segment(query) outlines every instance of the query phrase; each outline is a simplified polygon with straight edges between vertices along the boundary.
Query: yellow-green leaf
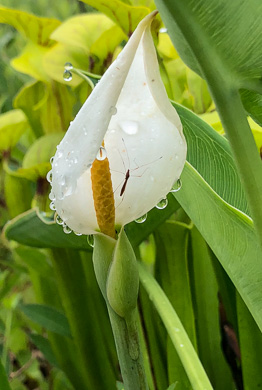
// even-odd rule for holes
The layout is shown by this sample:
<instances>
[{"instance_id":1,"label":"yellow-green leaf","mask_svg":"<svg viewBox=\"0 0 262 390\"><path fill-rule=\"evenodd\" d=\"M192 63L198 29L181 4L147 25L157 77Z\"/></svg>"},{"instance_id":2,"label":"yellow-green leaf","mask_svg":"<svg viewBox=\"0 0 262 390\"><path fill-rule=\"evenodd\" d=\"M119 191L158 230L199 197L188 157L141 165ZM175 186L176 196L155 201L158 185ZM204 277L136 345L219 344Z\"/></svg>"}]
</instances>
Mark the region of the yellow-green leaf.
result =
<instances>
[{"instance_id":1,"label":"yellow-green leaf","mask_svg":"<svg viewBox=\"0 0 262 390\"><path fill-rule=\"evenodd\" d=\"M0 151L9 150L15 146L21 136L28 127L28 123L26 118L22 110L16 109L18 110L12 110L1 115L0 116Z\"/></svg>"},{"instance_id":2,"label":"yellow-green leaf","mask_svg":"<svg viewBox=\"0 0 262 390\"><path fill-rule=\"evenodd\" d=\"M11 60L11 64L13 68L22 73L28 74L30 76L38 80L44 81L48 81L49 77L46 72L43 66L43 56L49 51L48 47L41 46L33 42L29 41L22 51L20 55Z\"/></svg>"},{"instance_id":3,"label":"yellow-green leaf","mask_svg":"<svg viewBox=\"0 0 262 390\"><path fill-rule=\"evenodd\" d=\"M108 3L103 0L82 0L86 3L95 8L106 15L122 28L125 33L130 36L135 29L140 20L142 20L150 11L150 9L146 7L136 7L126 4L119 0L110 0Z\"/></svg>"},{"instance_id":4,"label":"yellow-green leaf","mask_svg":"<svg viewBox=\"0 0 262 390\"><path fill-rule=\"evenodd\" d=\"M53 30L59 26L61 22L57 19L40 17L34 15L26 12L8 8L1 6L0 9L0 23L8 24L12 26L17 30L24 36L29 39L33 42L41 46L49 46L52 42L49 37Z\"/></svg>"}]
</instances>

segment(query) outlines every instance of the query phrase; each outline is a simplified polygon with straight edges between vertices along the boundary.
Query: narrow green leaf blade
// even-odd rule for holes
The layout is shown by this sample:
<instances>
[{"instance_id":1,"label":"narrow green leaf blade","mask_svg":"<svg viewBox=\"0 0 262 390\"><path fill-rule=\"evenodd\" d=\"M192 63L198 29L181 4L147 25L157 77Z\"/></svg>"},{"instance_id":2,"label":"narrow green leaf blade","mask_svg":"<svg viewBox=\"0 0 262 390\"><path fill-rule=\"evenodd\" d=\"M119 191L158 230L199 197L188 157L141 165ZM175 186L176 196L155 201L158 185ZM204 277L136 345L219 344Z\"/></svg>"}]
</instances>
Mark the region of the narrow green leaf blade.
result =
<instances>
[{"instance_id":1,"label":"narrow green leaf blade","mask_svg":"<svg viewBox=\"0 0 262 390\"><path fill-rule=\"evenodd\" d=\"M9 384L7 376L3 365L1 359L0 360L0 378L1 390L11 390L11 388Z\"/></svg>"},{"instance_id":2,"label":"narrow green leaf blade","mask_svg":"<svg viewBox=\"0 0 262 390\"><path fill-rule=\"evenodd\" d=\"M71 333L67 318L66 319L65 315L53 308L45 305L35 304L28 304L24 305L19 305L19 309L29 318L34 322L44 327L45 329L63 336L71 338Z\"/></svg>"}]
</instances>

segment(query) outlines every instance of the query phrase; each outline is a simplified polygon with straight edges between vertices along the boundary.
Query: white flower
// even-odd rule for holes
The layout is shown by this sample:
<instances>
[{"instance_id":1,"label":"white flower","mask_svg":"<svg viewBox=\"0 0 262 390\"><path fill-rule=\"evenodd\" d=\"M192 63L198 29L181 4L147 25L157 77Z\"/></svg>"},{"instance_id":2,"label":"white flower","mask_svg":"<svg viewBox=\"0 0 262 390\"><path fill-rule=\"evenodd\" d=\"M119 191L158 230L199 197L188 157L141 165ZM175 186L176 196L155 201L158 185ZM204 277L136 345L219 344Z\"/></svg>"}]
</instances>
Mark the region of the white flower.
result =
<instances>
[{"instance_id":1,"label":"white flower","mask_svg":"<svg viewBox=\"0 0 262 390\"><path fill-rule=\"evenodd\" d=\"M124 225L145 214L167 195L175 181L179 180L186 158L186 144L180 120L168 98L160 76L156 54L150 30L150 23L157 12L153 12L142 20L119 56L106 72L78 113L57 149L52 165L52 191L50 197L58 214L72 230L85 234L92 234L102 229L97 219L98 208L92 188L99 178L92 177L90 166L100 163L95 156L103 160L106 154L109 164L109 185L111 173L112 191L107 197L112 200L111 211L115 225ZM107 195L105 191L100 193L100 199ZM103 143L105 149L99 149Z\"/></svg>"}]
</instances>

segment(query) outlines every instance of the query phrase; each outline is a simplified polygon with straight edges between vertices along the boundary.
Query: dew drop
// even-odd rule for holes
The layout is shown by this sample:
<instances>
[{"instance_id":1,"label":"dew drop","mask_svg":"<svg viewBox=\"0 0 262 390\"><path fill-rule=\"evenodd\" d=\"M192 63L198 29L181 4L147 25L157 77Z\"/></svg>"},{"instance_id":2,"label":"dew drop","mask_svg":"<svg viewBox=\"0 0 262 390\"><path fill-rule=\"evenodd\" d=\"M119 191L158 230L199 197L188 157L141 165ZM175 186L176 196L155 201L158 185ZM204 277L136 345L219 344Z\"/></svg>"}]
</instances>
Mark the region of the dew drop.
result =
<instances>
[{"instance_id":1,"label":"dew drop","mask_svg":"<svg viewBox=\"0 0 262 390\"><path fill-rule=\"evenodd\" d=\"M56 209L54 202L53 201L49 204L51 205L49 206L51 210L55 211Z\"/></svg>"},{"instance_id":2,"label":"dew drop","mask_svg":"<svg viewBox=\"0 0 262 390\"><path fill-rule=\"evenodd\" d=\"M94 245L94 239L93 235L88 235L87 238L87 242L93 249Z\"/></svg>"},{"instance_id":3,"label":"dew drop","mask_svg":"<svg viewBox=\"0 0 262 390\"><path fill-rule=\"evenodd\" d=\"M63 229L64 233L69 234L73 231L66 225L64 225Z\"/></svg>"},{"instance_id":4,"label":"dew drop","mask_svg":"<svg viewBox=\"0 0 262 390\"><path fill-rule=\"evenodd\" d=\"M69 70L65 70L63 74L63 79L68 82L72 80L72 74Z\"/></svg>"},{"instance_id":5,"label":"dew drop","mask_svg":"<svg viewBox=\"0 0 262 390\"><path fill-rule=\"evenodd\" d=\"M64 223L63 219L58 215L56 217L56 223L59 225L63 225Z\"/></svg>"},{"instance_id":6,"label":"dew drop","mask_svg":"<svg viewBox=\"0 0 262 390\"><path fill-rule=\"evenodd\" d=\"M50 163L52 164L54 160L54 156L50 158Z\"/></svg>"},{"instance_id":7,"label":"dew drop","mask_svg":"<svg viewBox=\"0 0 262 390\"><path fill-rule=\"evenodd\" d=\"M74 231L73 231L76 236L81 236L83 234L75 231Z\"/></svg>"},{"instance_id":8,"label":"dew drop","mask_svg":"<svg viewBox=\"0 0 262 390\"><path fill-rule=\"evenodd\" d=\"M117 113L117 108L115 106L111 106L109 111L111 115L116 115Z\"/></svg>"},{"instance_id":9,"label":"dew drop","mask_svg":"<svg viewBox=\"0 0 262 390\"><path fill-rule=\"evenodd\" d=\"M156 207L157 209L161 209L161 210L167 207L168 203L168 202L167 198L165 198L161 199L157 204Z\"/></svg>"},{"instance_id":10,"label":"dew drop","mask_svg":"<svg viewBox=\"0 0 262 390\"><path fill-rule=\"evenodd\" d=\"M52 190L49 194L49 199L52 201L56 200L55 199L55 195L53 191Z\"/></svg>"},{"instance_id":11,"label":"dew drop","mask_svg":"<svg viewBox=\"0 0 262 390\"><path fill-rule=\"evenodd\" d=\"M57 157L58 159L62 157L63 156L63 152L62 151L58 151L57 153Z\"/></svg>"},{"instance_id":12,"label":"dew drop","mask_svg":"<svg viewBox=\"0 0 262 390\"><path fill-rule=\"evenodd\" d=\"M136 219L135 220L136 223L144 223L145 222L147 218L147 214L144 214L144 215Z\"/></svg>"},{"instance_id":13,"label":"dew drop","mask_svg":"<svg viewBox=\"0 0 262 390\"><path fill-rule=\"evenodd\" d=\"M105 159L107 156L106 150L105 148L101 146L97 154L96 159L100 161L106 160Z\"/></svg>"},{"instance_id":14,"label":"dew drop","mask_svg":"<svg viewBox=\"0 0 262 390\"><path fill-rule=\"evenodd\" d=\"M67 61L64 65L65 70L68 70L69 71L73 69L73 67L72 63L68 62Z\"/></svg>"},{"instance_id":15,"label":"dew drop","mask_svg":"<svg viewBox=\"0 0 262 390\"><path fill-rule=\"evenodd\" d=\"M167 33L167 28L165 27L163 27L159 29L159 33Z\"/></svg>"},{"instance_id":16,"label":"dew drop","mask_svg":"<svg viewBox=\"0 0 262 390\"><path fill-rule=\"evenodd\" d=\"M52 170L51 170L47 173L46 177L48 182L51 183L52 183Z\"/></svg>"},{"instance_id":17,"label":"dew drop","mask_svg":"<svg viewBox=\"0 0 262 390\"><path fill-rule=\"evenodd\" d=\"M137 134L138 130L139 130L139 126L138 122L129 120L125 120L120 122L119 125L122 130L123 131L127 134L129 135L133 135Z\"/></svg>"},{"instance_id":18,"label":"dew drop","mask_svg":"<svg viewBox=\"0 0 262 390\"><path fill-rule=\"evenodd\" d=\"M184 346L184 344L180 344L180 347L183 348Z\"/></svg>"},{"instance_id":19,"label":"dew drop","mask_svg":"<svg viewBox=\"0 0 262 390\"><path fill-rule=\"evenodd\" d=\"M172 193L178 192L181 188L182 187L182 183L181 179L178 179L173 185L170 191Z\"/></svg>"}]
</instances>

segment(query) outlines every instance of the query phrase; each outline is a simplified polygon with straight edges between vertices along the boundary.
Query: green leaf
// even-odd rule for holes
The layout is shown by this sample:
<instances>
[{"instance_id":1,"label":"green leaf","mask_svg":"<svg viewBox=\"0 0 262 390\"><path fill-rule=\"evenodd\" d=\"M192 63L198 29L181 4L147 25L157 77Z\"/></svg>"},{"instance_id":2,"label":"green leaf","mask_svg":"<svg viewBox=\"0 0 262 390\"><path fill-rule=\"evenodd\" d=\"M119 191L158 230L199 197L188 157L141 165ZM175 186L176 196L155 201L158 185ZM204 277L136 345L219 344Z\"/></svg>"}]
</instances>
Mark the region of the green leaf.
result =
<instances>
[{"instance_id":1,"label":"green leaf","mask_svg":"<svg viewBox=\"0 0 262 390\"><path fill-rule=\"evenodd\" d=\"M18 110L12 110L0 115L0 152L9 150L15 146L21 136L25 131L28 127L28 123L26 118L24 114L21 110L17 109Z\"/></svg>"},{"instance_id":2,"label":"green leaf","mask_svg":"<svg viewBox=\"0 0 262 390\"><path fill-rule=\"evenodd\" d=\"M59 143L63 137L63 133L55 133L53 134L45 135L35 141L29 149L25 155L23 161L22 168L20 168L14 172L14 175L25 178L29 180L35 181L39 178L46 178L47 173L51 169L50 158L54 155L56 151L56 147Z\"/></svg>"},{"instance_id":3,"label":"green leaf","mask_svg":"<svg viewBox=\"0 0 262 390\"><path fill-rule=\"evenodd\" d=\"M18 93L15 98L13 104L15 108L19 108L23 110L26 115L29 122L33 131L37 138L43 134L43 130L40 118L39 111L39 107L44 104L48 96L46 85L42 82L37 81L33 81L23 86Z\"/></svg>"},{"instance_id":4,"label":"green leaf","mask_svg":"<svg viewBox=\"0 0 262 390\"><path fill-rule=\"evenodd\" d=\"M144 265L139 264L139 270L140 280L143 286L146 290L150 298L162 320L173 343L189 378L191 385L194 390L204 390L202 389L211 390L213 389L197 355L183 326L178 316L170 302L159 285L150 273L145 269Z\"/></svg>"},{"instance_id":5,"label":"green leaf","mask_svg":"<svg viewBox=\"0 0 262 390\"><path fill-rule=\"evenodd\" d=\"M80 237L73 234L70 235L70 239L63 231L62 227L56 224L53 219L46 223L39 217L42 215L37 213L36 209L32 209L22 214L5 225L4 233L9 240L15 240L22 244L34 247L47 248L62 248L64 247L82 250L91 250L91 248L88 244L85 236ZM43 215L42 218L46 218Z\"/></svg>"},{"instance_id":6,"label":"green leaf","mask_svg":"<svg viewBox=\"0 0 262 390\"><path fill-rule=\"evenodd\" d=\"M113 20L115 23L119 25L126 34L126 35L130 37L132 33L135 29L138 23L150 12L149 8L138 6L140 7L134 7L124 3L119 0L110 0L110 2L106 3L102 0L84 0L84 2L95 8L102 13L103 13Z\"/></svg>"},{"instance_id":7,"label":"green leaf","mask_svg":"<svg viewBox=\"0 0 262 390\"><path fill-rule=\"evenodd\" d=\"M191 257L190 261L192 264L193 293L195 305L196 328L198 344L198 353L202 363L215 390L233 389L233 384L230 371L222 352L221 343L221 336L219 322L219 312L218 287L207 244L195 227L190 231L191 241Z\"/></svg>"},{"instance_id":8,"label":"green leaf","mask_svg":"<svg viewBox=\"0 0 262 390\"><path fill-rule=\"evenodd\" d=\"M8 8L1 6L0 9L0 23L8 24L12 26L20 32L21 34L35 43L42 46L47 46L51 44L49 37L53 30L59 26L61 22L59 20L35 16L35 15L22 11Z\"/></svg>"},{"instance_id":9,"label":"green leaf","mask_svg":"<svg viewBox=\"0 0 262 390\"><path fill-rule=\"evenodd\" d=\"M56 367L58 367L58 364L56 359L54 355L52 350L51 345L48 339L40 335L31 333L33 334L30 334L30 338L32 341L36 346L43 354L48 362L52 365Z\"/></svg>"},{"instance_id":10,"label":"green leaf","mask_svg":"<svg viewBox=\"0 0 262 390\"><path fill-rule=\"evenodd\" d=\"M49 81L49 77L46 72L43 66L43 59L44 55L49 51L48 47L37 45L36 43L29 41L18 56L12 59L11 64L13 68L19 72L26 74L38 80L45 81Z\"/></svg>"},{"instance_id":11,"label":"green leaf","mask_svg":"<svg viewBox=\"0 0 262 390\"><path fill-rule=\"evenodd\" d=\"M7 376L3 365L1 359L0 360L0 376L1 390L11 390L11 388L8 381L8 377Z\"/></svg>"},{"instance_id":12,"label":"green leaf","mask_svg":"<svg viewBox=\"0 0 262 390\"><path fill-rule=\"evenodd\" d=\"M53 272L52 271L52 267L47 258L46 254L39 250L36 250L29 247L18 246L15 250L15 253L20 257L22 261L30 270L35 272L42 277L49 279L49 280L54 278Z\"/></svg>"},{"instance_id":13,"label":"green leaf","mask_svg":"<svg viewBox=\"0 0 262 390\"><path fill-rule=\"evenodd\" d=\"M45 328L47 330L58 334L67 337L72 338L71 333L67 318L63 314L52 307L44 305L36 304L28 304L24 305L19 305L19 309L30 319L34 322Z\"/></svg>"},{"instance_id":14,"label":"green leaf","mask_svg":"<svg viewBox=\"0 0 262 390\"><path fill-rule=\"evenodd\" d=\"M5 199L9 214L9 218L13 218L29 209L30 209L33 195L33 190L32 183L25 179L16 177L6 171L4 179L4 185Z\"/></svg>"},{"instance_id":15,"label":"green leaf","mask_svg":"<svg viewBox=\"0 0 262 390\"><path fill-rule=\"evenodd\" d=\"M177 313L194 347L196 348L195 320L194 316L190 282L189 278L188 247L189 232L191 227L178 222L170 221L160 226L155 233L157 253L156 266L156 276L160 283L167 297ZM191 389L187 376L176 351L170 339L168 339L167 346L167 354L168 376L169 382L179 381L177 382L183 385L183 389Z\"/></svg>"},{"instance_id":16,"label":"green leaf","mask_svg":"<svg viewBox=\"0 0 262 390\"><path fill-rule=\"evenodd\" d=\"M241 364L243 376L244 388L246 390L257 390L261 389L262 383L261 373L262 361L262 336L261 332L254 321L247 308L243 301L239 295L237 295L237 304L238 326L240 344L241 354Z\"/></svg>"},{"instance_id":17,"label":"green leaf","mask_svg":"<svg viewBox=\"0 0 262 390\"><path fill-rule=\"evenodd\" d=\"M262 282L261 256L252 222L250 218L227 203L215 193L205 180L189 163L186 163L182 176L183 187L176 195L177 199L186 212L194 222L196 226L221 263L242 297L255 319L260 328L262 329L262 303L259 297L260 286Z\"/></svg>"},{"instance_id":18,"label":"green leaf","mask_svg":"<svg viewBox=\"0 0 262 390\"><path fill-rule=\"evenodd\" d=\"M71 62L75 68L93 71L93 73L101 73L110 64L115 50L125 37L123 31L104 15L91 13L93 14L78 15L71 18L66 21L52 34L52 38L58 42L54 47L47 52L44 61L44 67L49 76L62 83L68 83L63 79L64 63ZM83 80L75 74L70 82L70 86L77 86Z\"/></svg>"},{"instance_id":19,"label":"green leaf","mask_svg":"<svg viewBox=\"0 0 262 390\"><path fill-rule=\"evenodd\" d=\"M211 127L197 116L187 109L179 105L173 103L179 115L183 125L183 130L188 144L187 160L199 173L217 194L221 196L228 203L242 211L248 214L247 203L238 175L234 162L228 141L223 137L215 132Z\"/></svg>"},{"instance_id":20,"label":"green leaf","mask_svg":"<svg viewBox=\"0 0 262 390\"><path fill-rule=\"evenodd\" d=\"M262 37L262 25L256 17L262 13L262 5L260 0L250 0L244 3L239 0L230 1L222 0L218 2L215 0L197 0L197 7L192 7L192 0L188 0L175 3L171 0L156 0L156 4L163 17L166 26L173 42L184 62L196 72L201 74L199 61L212 61L213 70L220 68L223 73L228 73L237 74L243 79L247 77L260 78L262 71L262 62L260 53L260 49ZM201 47L201 56L206 58L196 57L196 47ZM192 37L193 32L198 39L193 42ZM232 30L232 24L236 27ZM190 24L190 29L186 30ZM208 8L209 12L205 12ZM257 23L253 22L257 19Z\"/></svg>"}]
</instances>

